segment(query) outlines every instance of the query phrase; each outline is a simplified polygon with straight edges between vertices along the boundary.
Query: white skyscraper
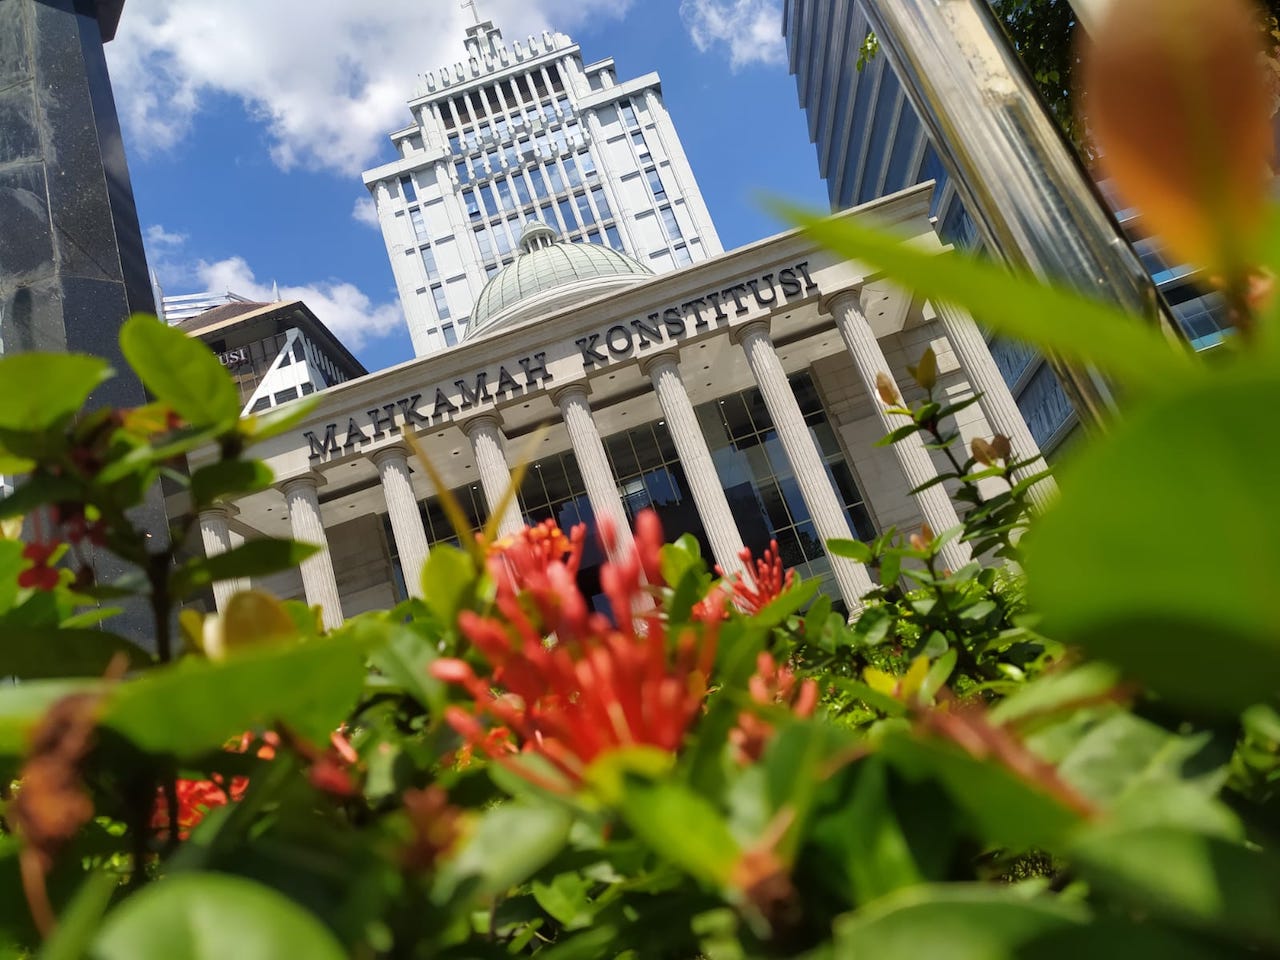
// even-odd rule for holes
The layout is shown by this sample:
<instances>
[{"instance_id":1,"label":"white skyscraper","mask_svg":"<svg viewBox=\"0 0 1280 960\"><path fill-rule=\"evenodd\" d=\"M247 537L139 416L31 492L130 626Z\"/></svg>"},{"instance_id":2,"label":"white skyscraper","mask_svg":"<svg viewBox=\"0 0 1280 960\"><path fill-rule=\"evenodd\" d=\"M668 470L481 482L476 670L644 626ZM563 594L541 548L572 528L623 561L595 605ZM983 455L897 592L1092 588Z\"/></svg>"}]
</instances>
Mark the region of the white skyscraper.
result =
<instances>
[{"instance_id":1,"label":"white skyscraper","mask_svg":"<svg viewBox=\"0 0 1280 960\"><path fill-rule=\"evenodd\" d=\"M566 241L600 243L626 253L658 274L720 254L723 249L664 103L656 72L619 84L611 58L584 65L577 45L565 35L548 33L506 46L493 23L477 19L465 34L469 60L424 76L419 95L408 102L414 123L391 134L401 158L363 174L373 196L416 354L423 357L460 341L475 302L488 279L514 259L523 225L534 219L553 227Z\"/></svg>"}]
</instances>

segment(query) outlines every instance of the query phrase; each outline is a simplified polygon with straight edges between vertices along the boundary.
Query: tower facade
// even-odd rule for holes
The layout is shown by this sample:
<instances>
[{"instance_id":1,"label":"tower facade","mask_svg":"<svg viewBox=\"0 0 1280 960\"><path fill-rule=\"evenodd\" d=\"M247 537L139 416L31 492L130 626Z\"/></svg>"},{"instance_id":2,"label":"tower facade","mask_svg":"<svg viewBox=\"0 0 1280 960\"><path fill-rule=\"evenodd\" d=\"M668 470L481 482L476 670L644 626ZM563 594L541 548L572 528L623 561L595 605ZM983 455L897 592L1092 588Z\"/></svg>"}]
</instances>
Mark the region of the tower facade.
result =
<instances>
[{"instance_id":1,"label":"tower facade","mask_svg":"<svg viewBox=\"0 0 1280 960\"><path fill-rule=\"evenodd\" d=\"M422 76L420 92L408 104L414 122L390 135L400 157L363 175L372 194L416 355L426 356L460 343L487 280L514 260L523 226L536 220L551 226L568 241L606 244L658 274L718 255L722 246L661 95L660 80L655 72L619 83L611 58L584 65L578 45L565 35L546 33L507 45L493 22L477 19L466 33L467 60Z\"/></svg>"}]
</instances>

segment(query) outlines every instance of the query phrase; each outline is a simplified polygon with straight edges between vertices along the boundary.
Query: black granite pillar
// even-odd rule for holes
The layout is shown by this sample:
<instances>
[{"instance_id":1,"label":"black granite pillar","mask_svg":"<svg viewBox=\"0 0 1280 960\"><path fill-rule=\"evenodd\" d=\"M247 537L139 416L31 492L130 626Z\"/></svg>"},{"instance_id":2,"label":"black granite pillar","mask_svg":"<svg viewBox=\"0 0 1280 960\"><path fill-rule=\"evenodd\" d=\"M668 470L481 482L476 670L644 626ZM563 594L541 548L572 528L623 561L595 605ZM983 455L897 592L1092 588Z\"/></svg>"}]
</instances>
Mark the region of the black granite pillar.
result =
<instances>
[{"instance_id":1,"label":"black granite pillar","mask_svg":"<svg viewBox=\"0 0 1280 960\"><path fill-rule=\"evenodd\" d=\"M128 371L118 349L118 329L132 312L155 312L141 234L102 45L113 37L124 0L0 0L0 352L59 351L90 353L107 358L118 372ZM135 406L148 400L140 383L130 376L118 376L94 392L92 405ZM142 639L152 631L143 611L130 611L110 621L110 629ZM161 537L167 525L158 489L137 519ZM100 579L122 572L110 558L96 558Z\"/></svg>"}]
</instances>

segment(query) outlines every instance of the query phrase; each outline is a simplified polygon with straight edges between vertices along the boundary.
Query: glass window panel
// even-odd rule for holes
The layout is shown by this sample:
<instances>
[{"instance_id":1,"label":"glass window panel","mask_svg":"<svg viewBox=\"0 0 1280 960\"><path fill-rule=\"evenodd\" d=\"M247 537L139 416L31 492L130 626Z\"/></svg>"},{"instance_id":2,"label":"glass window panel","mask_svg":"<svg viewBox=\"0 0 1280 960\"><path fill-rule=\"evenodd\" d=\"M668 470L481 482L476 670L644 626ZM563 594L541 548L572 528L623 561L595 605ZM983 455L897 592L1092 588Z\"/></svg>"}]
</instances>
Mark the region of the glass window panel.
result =
<instances>
[{"instance_id":1,"label":"glass window panel","mask_svg":"<svg viewBox=\"0 0 1280 960\"><path fill-rule=\"evenodd\" d=\"M568 180L571 187L576 187L581 185L582 181L581 175L575 162L571 154L562 158Z\"/></svg>"},{"instance_id":2,"label":"glass window panel","mask_svg":"<svg viewBox=\"0 0 1280 960\"><path fill-rule=\"evenodd\" d=\"M666 193L663 187L662 181L660 176L655 168L650 168L645 171L648 184L655 200L660 201L666 198Z\"/></svg>"},{"instance_id":3,"label":"glass window panel","mask_svg":"<svg viewBox=\"0 0 1280 960\"><path fill-rule=\"evenodd\" d=\"M499 256L505 255L511 252L513 248L512 241L507 230L501 220L495 224L493 228Z\"/></svg>"},{"instance_id":4,"label":"glass window panel","mask_svg":"<svg viewBox=\"0 0 1280 960\"><path fill-rule=\"evenodd\" d=\"M547 164L546 172L548 176L554 193L560 193L565 191L566 187L558 166L554 161Z\"/></svg>"},{"instance_id":5,"label":"glass window panel","mask_svg":"<svg viewBox=\"0 0 1280 960\"><path fill-rule=\"evenodd\" d=\"M677 266L686 266L692 264L692 259L689 251L687 247L683 245L679 245L673 249L673 255Z\"/></svg>"},{"instance_id":6,"label":"glass window panel","mask_svg":"<svg viewBox=\"0 0 1280 960\"><path fill-rule=\"evenodd\" d=\"M528 170L529 177L533 184L534 190L538 198L545 199L548 195L548 190L541 169L537 167L533 167Z\"/></svg>"},{"instance_id":7,"label":"glass window panel","mask_svg":"<svg viewBox=\"0 0 1280 960\"><path fill-rule=\"evenodd\" d=\"M527 205L531 203L532 199L528 185L523 176L520 172L516 172L513 176L513 181L517 197L521 206Z\"/></svg>"},{"instance_id":8,"label":"glass window panel","mask_svg":"<svg viewBox=\"0 0 1280 960\"><path fill-rule=\"evenodd\" d=\"M592 155L589 151L583 151L578 154L578 160L584 175L588 177L596 175L597 169Z\"/></svg>"},{"instance_id":9,"label":"glass window panel","mask_svg":"<svg viewBox=\"0 0 1280 960\"><path fill-rule=\"evenodd\" d=\"M489 235L487 226L481 226L474 231L475 235L482 259L490 259L493 255L492 244Z\"/></svg>"},{"instance_id":10,"label":"glass window panel","mask_svg":"<svg viewBox=\"0 0 1280 960\"><path fill-rule=\"evenodd\" d=\"M581 222L584 226L592 224L595 222L589 201L585 193L580 193L575 195L575 199L580 217Z\"/></svg>"},{"instance_id":11,"label":"glass window panel","mask_svg":"<svg viewBox=\"0 0 1280 960\"><path fill-rule=\"evenodd\" d=\"M489 184L484 184L480 186L480 193L483 200L485 209L488 215L492 216L496 215L499 211L492 188Z\"/></svg>"},{"instance_id":12,"label":"glass window panel","mask_svg":"<svg viewBox=\"0 0 1280 960\"><path fill-rule=\"evenodd\" d=\"M455 161L455 170L459 182L465 184L470 182L470 177L467 165L465 161Z\"/></svg>"},{"instance_id":13,"label":"glass window panel","mask_svg":"<svg viewBox=\"0 0 1280 960\"><path fill-rule=\"evenodd\" d=\"M410 217L416 238L420 241L428 239L423 212L420 208L412 208L410 211Z\"/></svg>"},{"instance_id":14,"label":"glass window panel","mask_svg":"<svg viewBox=\"0 0 1280 960\"><path fill-rule=\"evenodd\" d=\"M424 247L421 251L421 256L428 281L437 281L439 277L437 266L433 251L430 247Z\"/></svg>"},{"instance_id":15,"label":"glass window panel","mask_svg":"<svg viewBox=\"0 0 1280 960\"><path fill-rule=\"evenodd\" d=\"M443 285L436 284L431 287L431 292L439 318L443 320L450 318L450 313L446 297L444 292Z\"/></svg>"},{"instance_id":16,"label":"glass window panel","mask_svg":"<svg viewBox=\"0 0 1280 960\"><path fill-rule=\"evenodd\" d=\"M509 182L505 177L497 180L496 185L499 201L503 210L513 210L516 206Z\"/></svg>"},{"instance_id":17,"label":"glass window panel","mask_svg":"<svg viewBox=\"0 0 1280 960\"><path fill-rule=\"evenodd\" d=\"M417 192L411 175L404 175L400 177L400 184L405 200L411 203L417 202Z\"/></svg>"},{"instance_id":18,"label":"glass window panel","mask_svg":"<svg viewBox=\"0 0 1280 960\"><path fill-rule=\"evenodd\" d=\"M675 217L673 210L669 207L661 207L660 212L669 237L674 240L682 238L682 234Z\"/></svg>"},{"instance_id":19,"label":"glass window panel","mask_svg":"<svg viewBox=\"0 0 1280 960\"><path fill-rule=\"evenodd\" d=\"M568 199L561 199L558 204L560 213L564 223L566 231L572 231L577 229L577 223L574 216L572 205Z\"/></svg>"},{"instance_id":20,"label":"glass window panel","mask_svg":"<svg viewBox=\"0 0 1280 960\"><path fill-rule=\"evenodd\" d=\"M610 219L612 216L612 212L607 200L605 192L602 187L594 187L591 191L591 196L602 219Z\"/></svg>"},{"instance_id":21,"label":"glass window panel","mask_svg":"<svg viewBox=\"0 0 1280 960\"><path fill-rule=\"evenodd\" d=\"M461 191L470 219L478 219L481 214L478 198L473 189L468 189Z\"/></svg>"},{"instance_id":22,"label":"glass window panel","mask_svg":"<svg viewBox=\"0 0 1280 960\"><path fill-rule=\"evenodd\" d=\"M612 224L605 227L605 233L610 247L620 252L624 252L624 247L619 230Z\"/></svg>"},{"instance_id":23,"label":"glass window panel","mask_svg":"<svg viewBox=\"0 0 1280 960\"><path fill-rule=\"evenodd\" d=\"M631 134L633 145L634 143L638 157L642 162L650 158L650 153L642 131L636 130Z\"/></svg>"}]
</instances>

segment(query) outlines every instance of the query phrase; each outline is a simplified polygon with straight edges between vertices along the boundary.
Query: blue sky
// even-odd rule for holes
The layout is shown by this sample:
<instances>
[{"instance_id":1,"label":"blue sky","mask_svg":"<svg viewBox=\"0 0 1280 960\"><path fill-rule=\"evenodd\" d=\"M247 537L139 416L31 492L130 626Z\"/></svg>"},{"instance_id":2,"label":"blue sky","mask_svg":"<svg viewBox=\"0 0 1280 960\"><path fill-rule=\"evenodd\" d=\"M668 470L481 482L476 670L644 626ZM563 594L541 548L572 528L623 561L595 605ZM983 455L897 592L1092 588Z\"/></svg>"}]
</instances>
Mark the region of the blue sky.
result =
<instances>
[{"instance_id":1,"label":"blue sky","mask_svg":"<svg viewBox=\"0 0 1280 960\"><path fill-rule=\"evenodd\" d=\"M337 0L128 0L118 35L107 50L149 257L168 295L227 288L251 297L266 297L274 280L285 298L303 297L372 371L412 356L381 234L358 214L366 196L359 172L395 157L385 134L409 122L406 100L414 93L416 74L461 58L464 14L455 0L385 0L359 5ZM734 248L782 229L760 204L762 195L781 196L818 208L827 202L779 36L780 0L480 0L481 13L502 28L508 42L544 26L571 34L587 61L613 56L621 79L657 70L666 100L725 247Z\"/></svg>"}]
</instances>

